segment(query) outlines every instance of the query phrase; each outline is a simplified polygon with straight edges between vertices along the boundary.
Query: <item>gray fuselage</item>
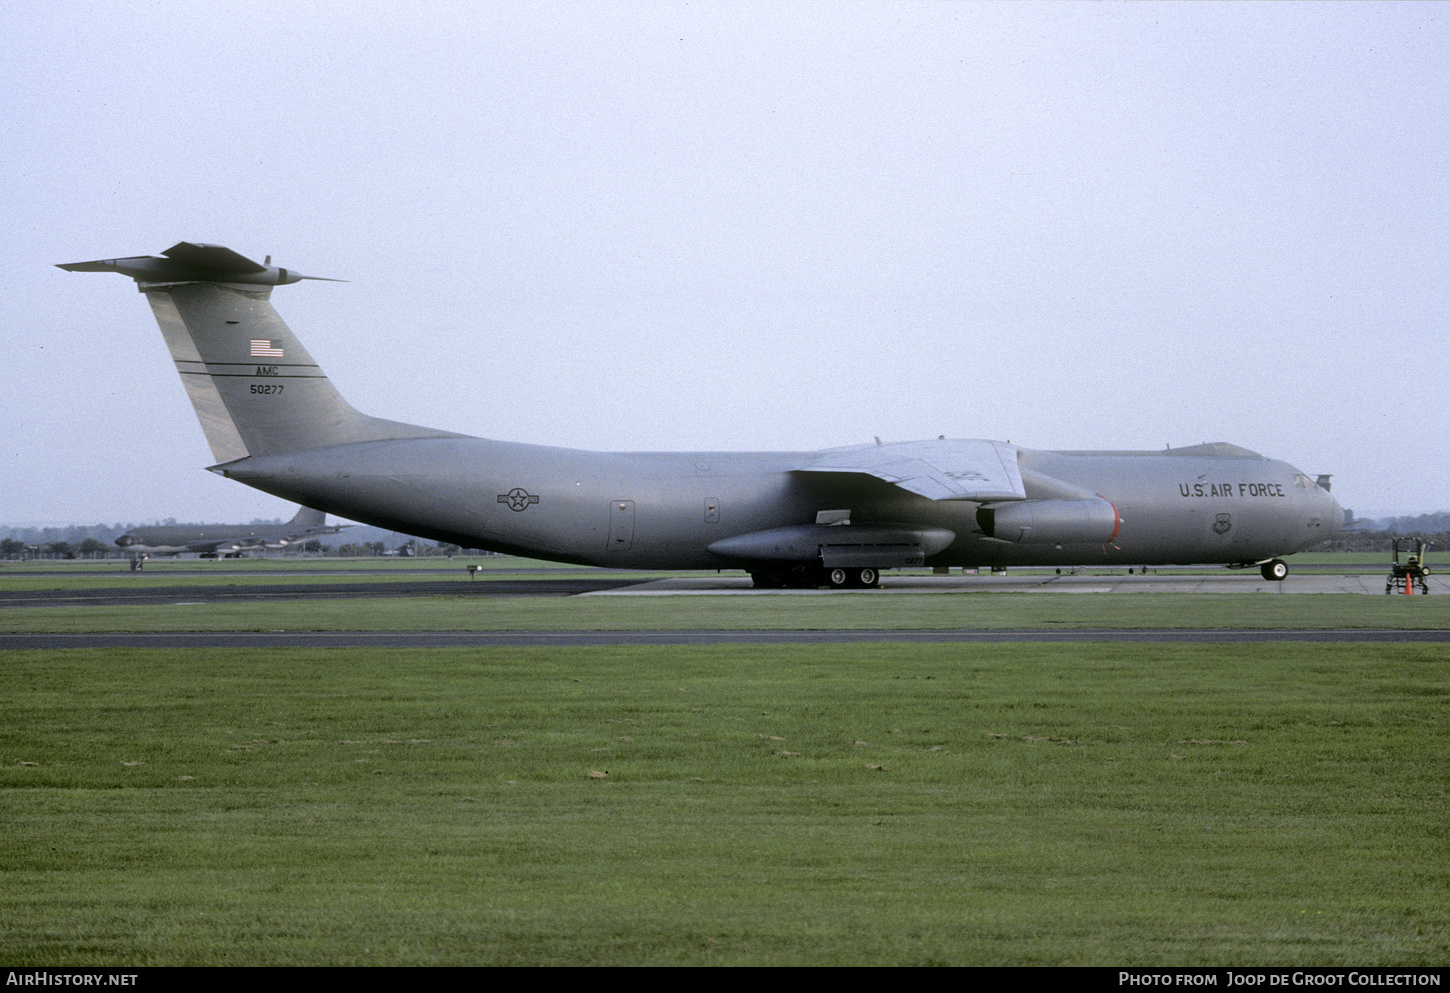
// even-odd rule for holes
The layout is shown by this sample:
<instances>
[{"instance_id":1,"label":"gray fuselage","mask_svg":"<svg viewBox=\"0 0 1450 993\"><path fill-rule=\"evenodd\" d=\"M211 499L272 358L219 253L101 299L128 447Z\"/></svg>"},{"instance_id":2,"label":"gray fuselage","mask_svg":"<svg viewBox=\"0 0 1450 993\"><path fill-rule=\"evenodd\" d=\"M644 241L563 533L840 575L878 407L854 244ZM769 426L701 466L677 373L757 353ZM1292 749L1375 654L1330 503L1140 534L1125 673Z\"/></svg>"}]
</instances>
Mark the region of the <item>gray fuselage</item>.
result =
<instances>
[{"instance_id":1,"label":"gray fuselage","mask_svg":"<svg viewBox=\"0 0 1450 993\"><path fill-rule=\"evenodd\" d=\"M1214 563L1254 563L1302 550L1333 534L1344 515L1331 495L1289 464L1259 456L1121 452L1079 453L1016 450L1022 468L1090 490L1113 504L1122 522L1111 541L1087 543L1019 542L987 537L979 527L976 502L928 499L862 475L796 472L811 453L601 453L462 437L356 443L242 460L218 467L215 471L259 489L342 517L458 545L583 564L652 569L749 568L749 562L712 553L707 546L732 536L815 522L820 511L847 510L852 525L886 524L946 529L956 536L947 548L928 557L925 564L963 566Z\"/></svg>"}]
</instances>

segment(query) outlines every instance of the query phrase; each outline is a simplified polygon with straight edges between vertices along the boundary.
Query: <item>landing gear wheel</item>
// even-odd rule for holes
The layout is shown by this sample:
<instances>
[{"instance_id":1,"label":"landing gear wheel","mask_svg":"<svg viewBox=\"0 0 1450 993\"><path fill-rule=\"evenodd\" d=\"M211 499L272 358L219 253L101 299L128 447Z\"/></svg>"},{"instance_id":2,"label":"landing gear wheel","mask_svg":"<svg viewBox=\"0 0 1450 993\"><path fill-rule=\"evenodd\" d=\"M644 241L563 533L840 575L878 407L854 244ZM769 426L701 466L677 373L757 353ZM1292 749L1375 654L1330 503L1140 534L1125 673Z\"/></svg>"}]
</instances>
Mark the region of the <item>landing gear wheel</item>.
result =
<instances>
[{"instance_id":1,"label":"landing gear wheel","mask_svg":"<svg viewBox=\"0 0 1450 993\"><path fill-rule=\"evenodd\" d=\"M1264 579L1270 581L1283 581L1286 577L1288 573L1288 568L1286 563L1278 559L1274 559L1262 565L1261 569L1261 573Z\"/></svg>"},{"instance_id":2,"label":"landing gear wheel","mask_svg":"<svg viewBox=\"0 0 1450 993\"><path fill-rule=\"evenodd\" d=\"M834 568L826 571L826 579L831 588L836 589L846 588L850 584L851 576L847 570L842 568Z\"/></svg>"},{"instance_id":3,"label":"landing gear wheel","mask_svg":"<svg viewBox=\"0 0 1450 993\"><path fill-rule=\"evenodd\" d=\"M869 589L876 588L879 584L879 574L878 570L869 567L860 569L856 574L857 583L860 587Z\"/></svg>"}]
</instances>

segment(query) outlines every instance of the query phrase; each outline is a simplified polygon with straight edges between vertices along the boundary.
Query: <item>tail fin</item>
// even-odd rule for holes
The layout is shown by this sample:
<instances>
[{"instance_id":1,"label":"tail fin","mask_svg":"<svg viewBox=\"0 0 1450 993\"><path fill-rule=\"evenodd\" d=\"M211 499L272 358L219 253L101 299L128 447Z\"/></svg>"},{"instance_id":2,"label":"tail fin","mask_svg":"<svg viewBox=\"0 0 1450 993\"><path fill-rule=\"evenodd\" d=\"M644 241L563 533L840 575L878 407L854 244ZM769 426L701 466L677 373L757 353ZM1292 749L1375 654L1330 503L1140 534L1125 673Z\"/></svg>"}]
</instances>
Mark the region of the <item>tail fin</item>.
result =
<instances>
[{"instance_id":1,"label":"tail fin","mask_svg":"<svg viewBox=\"0 0 1450 993\"><path fill-rule=\"evenodd\" d=\"M269 303L272 287L315 277L256 263L220 246L182 242L162 254L167 258L139 257L60 265L70 271L111 271L132 277L148 298L217 463L354 442L425 437L458 437L456 433L385 420L362 414L347 403Z\"/></svg>"},{"instance_id":2,"label":"tail fin","mask_svg":"<svg viewBox=\"0 0 1450 993\"><path fill-rule=\"evenodd\" d=\"M307 531L316 528L322 528L325 524L326 513L302 505L295 516L288 524L303 531Z\"/></svg>"}]
</instances>

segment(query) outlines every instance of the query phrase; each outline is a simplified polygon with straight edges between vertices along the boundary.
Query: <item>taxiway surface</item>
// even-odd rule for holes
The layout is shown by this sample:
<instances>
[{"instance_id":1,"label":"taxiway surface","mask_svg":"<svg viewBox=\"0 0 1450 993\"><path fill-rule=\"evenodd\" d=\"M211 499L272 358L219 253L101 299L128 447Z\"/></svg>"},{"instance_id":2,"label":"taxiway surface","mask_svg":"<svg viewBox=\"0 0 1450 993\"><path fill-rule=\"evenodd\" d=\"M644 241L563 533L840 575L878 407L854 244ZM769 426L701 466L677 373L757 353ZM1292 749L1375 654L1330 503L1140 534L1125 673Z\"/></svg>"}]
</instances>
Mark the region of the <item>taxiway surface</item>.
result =
<instances>
[{"instance_id":1,"label":"taxiway surface","mask_svg":"<svg viewBox=\"0 0 1450 993\"><path fill-rule=\"evenodd\" d=\"M1298 573L1277 584L1245 572L1155 574L1073 575L1023 571L1006 575L948 576L891 573L878 591L754 590L748 577L719 574L643 579L587 570L569 571L567 575L524 579L397 581L382 575L375 581L339 583L335 574L317 577L322 581L275 584L247 582L256 577L240 574L229 584L172 582L173 576L134 577L136 581L88 589L11 591L0 595L0 608L242 603L301 599L408 598L438 596L481 599L505 597L834 596L1100 594L1164 594L1285 595L1323 593L1384 594L1385 579L1379 574ZM1450 630L1239 630L1186 628L1145 630L842 630L422 631L325 632L303 631L0 634L0 649L272 647L385 647L398 648L644 645L797 644L868 642L958 643L1072 642L1450 642ZM1433 575L1429 583L1434 593L1450 593L1450 583Z\"/></svg>"},{"instance_id":2,"label":"taxiway surface","mask_svg":"<svg viewBox=\"0 0 1450 993\"><path fill-rule=\"evenodd\" d=\"M1266 582L1255 573L1223 571L1181 574L1060 575L1027 571L995 576L943 576L889 573L878 590L755 590L746 576L717 574L652 579L612 576L606 571L580 570L558 578L398 581L385 577L367 581L335 582L336 575L325 575L312 582L258 583L255 574L236 573L236 583L189 583L171 574L134 577L134 581L82 589L47 589L8 591L0 595L0 608L232 603L277 600L383 598L445 596L458 598L604 596L861 596L1067 593L1086 594L1159 593L1280 595L1324 593L1385 594L1385 580L1382 574L1300 573L1280 582ZM1429 577L1431 593L1450 594L1450 583L1438 576ZM229 578L214 572L210 578Z\"/></svg>"},{"instance_id":3,"label":"taxiway surface","mask_svg":"<svg viewBox=\"0 0 1450 993\"><path fill-rule=\"evenodd\" d=\"M1139 643L1255 643L1278 642L1362 643L1450 643L1450 630L1336 629L1332 630L1128 629L1094 630L909 630L646 630L624 631L319 632L301 631L242 632L176 632L65 634L0 634L0 650L108 649L112 648L181 649L220 648L410 648L509 647L687 646L741 644L803 645L856 643L983 644L1015 642L1050 643L1116 642Z\"/></svg>"}]
</instances>

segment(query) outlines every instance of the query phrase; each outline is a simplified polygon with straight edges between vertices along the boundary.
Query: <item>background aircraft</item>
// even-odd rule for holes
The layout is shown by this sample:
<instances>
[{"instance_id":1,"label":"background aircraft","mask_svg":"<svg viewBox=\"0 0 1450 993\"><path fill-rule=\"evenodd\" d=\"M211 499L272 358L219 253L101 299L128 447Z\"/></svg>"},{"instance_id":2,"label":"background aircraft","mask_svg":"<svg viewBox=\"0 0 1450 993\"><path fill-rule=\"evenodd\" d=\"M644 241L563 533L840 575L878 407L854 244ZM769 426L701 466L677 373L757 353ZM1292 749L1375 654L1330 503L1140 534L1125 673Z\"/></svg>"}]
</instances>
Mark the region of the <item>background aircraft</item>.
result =
<instances>
[{"instance_id":1,"label":"background aircraft","mask_svg":"<svg viewBox=\"0 0 1450 993\"><path fill-rule=\"evenodd\" d=\"M131 555L171 555L193 552L208 556L236 555L246 550L278 549L292 543L319 535L335 533L350 525L325 526L325 512L302 506L289 523L273 525L219 524L213 525L161 525L137 528L117 538L115 544Z\"/></svg>"},{"instance_id":2,"label":"background aircraft","mask_svg":"<svg viewBox=\"0 0 1450 993\"><path fill-rule=\"evenodd\" d=\"M1260 567L1266 579L1283 579L1288 569L1280 558L1323 540L1340 528L1345 514L1323 485L1287 464L1223 442L1165 451L1036 451L993 440L952 439L858 446L814 452L602 453L496 441L371 417L350 407L269 303L272 287L315 277L255 262L221 246L182 242L158 256L133 257L60 265L70 271L119 273L135 279L150 303L218 464L211 470L266 492L357 521L449 543L560 561L631 568L748 570L758 585L875 586L882 569L910 566L1125 565L1207 563Z\"/></svg>"}]
</instances>

